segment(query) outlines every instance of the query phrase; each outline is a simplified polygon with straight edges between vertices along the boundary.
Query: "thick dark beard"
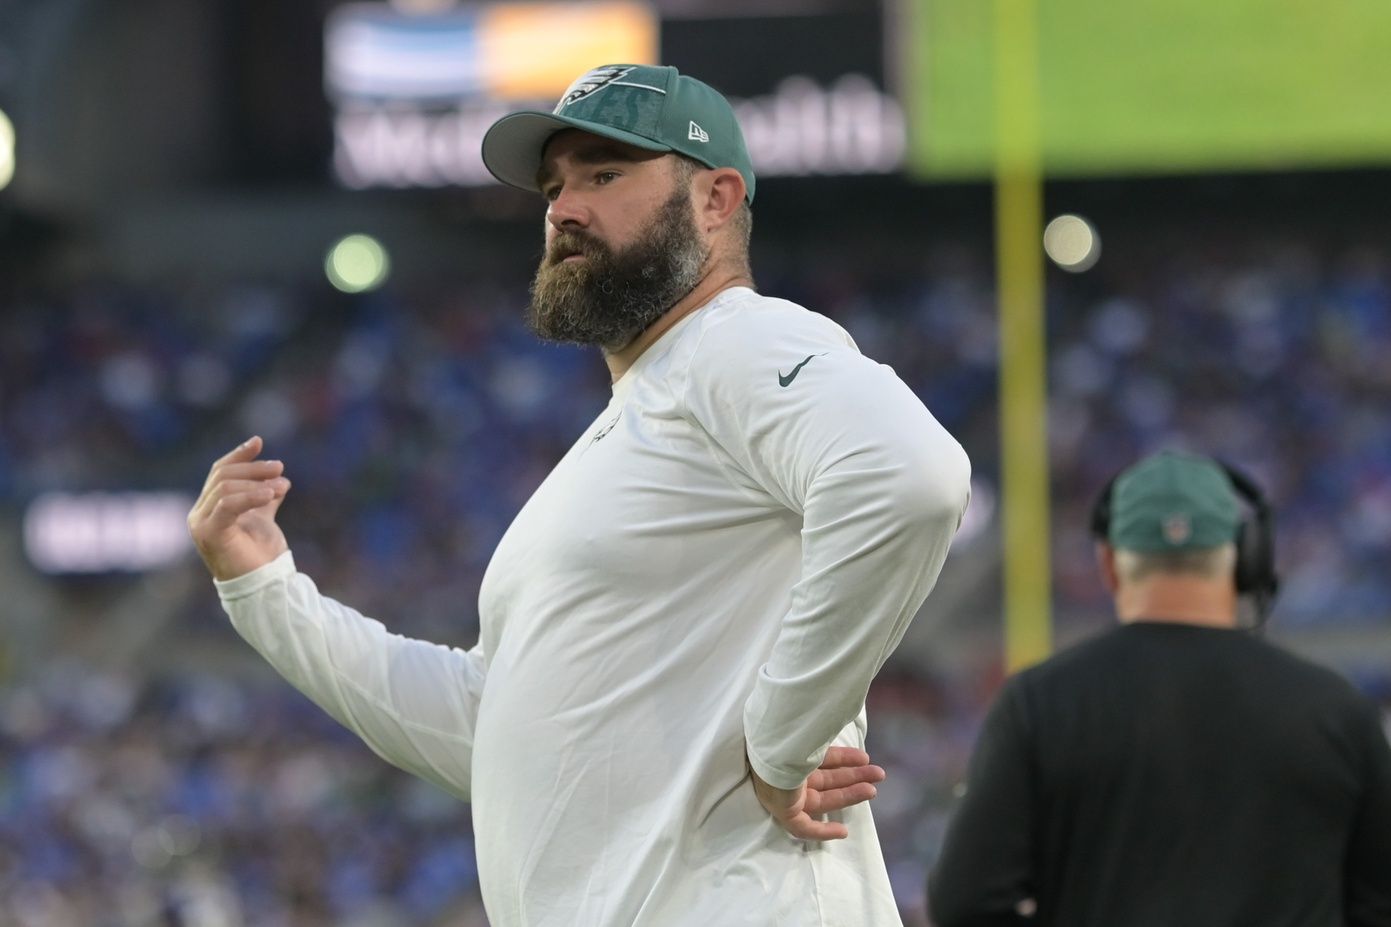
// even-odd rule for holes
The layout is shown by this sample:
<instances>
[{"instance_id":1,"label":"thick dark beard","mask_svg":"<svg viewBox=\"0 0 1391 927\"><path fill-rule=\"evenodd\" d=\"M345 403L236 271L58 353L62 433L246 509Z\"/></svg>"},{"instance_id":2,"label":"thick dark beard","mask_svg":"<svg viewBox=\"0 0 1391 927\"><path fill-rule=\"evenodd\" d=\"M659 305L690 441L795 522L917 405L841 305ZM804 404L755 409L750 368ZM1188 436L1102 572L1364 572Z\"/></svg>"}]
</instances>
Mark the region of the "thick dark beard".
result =
<instances>
[{"instance_id":1,"label":"thick dark beard","mask_svg":"<svg viewBox=\"0 0 1391 927\"><path fill-rule=\"evenodd\" d=\"M678 188L637 235L636 243L618 253L587 233L571 231L556 236L538 269L531 288L528 324L535 334L546 340L598 346L613 352L627 345L698 284L710 251L700 239L687 190ZM565 265L557 259L578 249L585 260Z\"/></svg>"}]
</instances>

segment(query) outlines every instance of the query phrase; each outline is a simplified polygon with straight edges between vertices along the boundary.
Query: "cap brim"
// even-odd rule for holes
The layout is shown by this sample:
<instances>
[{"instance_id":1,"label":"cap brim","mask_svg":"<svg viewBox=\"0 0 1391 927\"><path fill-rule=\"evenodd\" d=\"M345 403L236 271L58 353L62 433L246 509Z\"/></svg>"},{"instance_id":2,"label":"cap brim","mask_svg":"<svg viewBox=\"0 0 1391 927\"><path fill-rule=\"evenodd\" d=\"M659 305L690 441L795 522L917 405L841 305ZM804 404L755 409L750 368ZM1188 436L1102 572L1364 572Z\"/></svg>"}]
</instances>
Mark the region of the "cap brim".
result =
<instances>
[{"instance_id":1,"label":"cap brim","mask_svg":"<svg viewBox=\"0 0 1391 927\"><path fill-rule=\"evenodd\" d=\"M539 191L537 179L546 143L555 132L571 128L618 141L651 151L672 151L671 146L625 130L539 111L524 111L505 116L492 125L485 134L482 144L482 159L489 171L504 184L534 192Z\"/></svg>"}]
</instances>

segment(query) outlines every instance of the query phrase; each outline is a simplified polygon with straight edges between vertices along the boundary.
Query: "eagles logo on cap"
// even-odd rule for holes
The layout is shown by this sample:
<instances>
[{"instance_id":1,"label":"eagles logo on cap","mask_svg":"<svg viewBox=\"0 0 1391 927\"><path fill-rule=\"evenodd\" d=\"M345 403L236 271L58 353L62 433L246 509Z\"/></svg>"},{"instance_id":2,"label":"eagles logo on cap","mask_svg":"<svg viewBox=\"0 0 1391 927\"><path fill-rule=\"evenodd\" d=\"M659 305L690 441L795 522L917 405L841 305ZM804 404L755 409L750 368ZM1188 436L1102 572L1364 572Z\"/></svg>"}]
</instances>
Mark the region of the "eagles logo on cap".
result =
<instances>
[{"instance_id":1,"label":"eagles logo on cap","mask_svg":"<svg viewBox=\"0 0 1391 927\"><path fill-rule=\"evenodd\" d=\"M605 66L590 71L576 79L567 89L553 111L556 115L573 103L597 91L612 82L630 73L634 68L630 66Z\"/></svg>"}]
</instances>

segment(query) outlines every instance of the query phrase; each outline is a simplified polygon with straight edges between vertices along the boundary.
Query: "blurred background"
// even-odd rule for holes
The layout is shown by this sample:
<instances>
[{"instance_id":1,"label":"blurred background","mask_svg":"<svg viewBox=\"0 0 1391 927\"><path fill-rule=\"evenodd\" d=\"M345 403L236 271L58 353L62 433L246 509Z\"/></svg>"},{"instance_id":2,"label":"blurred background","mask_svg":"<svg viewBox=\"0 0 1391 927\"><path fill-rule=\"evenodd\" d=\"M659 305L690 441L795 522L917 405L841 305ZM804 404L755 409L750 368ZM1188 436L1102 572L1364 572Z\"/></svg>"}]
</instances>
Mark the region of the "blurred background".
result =
<instances>
[{"instance_id":1,"label":"blurred background","mask_svg":"<svg viewBox=\"0 0 1391 927\"><path fill-rule=\"evenodd\" d=\"M229 629L183 523L211 461L253 432L296 484L281 518L300 565L326 591L406 634L464 647L477 640L476 589L494 544L525 499L608 397L606 369L594 352L537 344L519 321L541 242L541 199L491 183L477 156L482 131L505 110L550 105L574 76L605 60L660 61L701 77L735 99L759 175L753 267L761 289L827 314L848 329L866 354L893 366L969 451L975 467L974 504L936 590L871 692L870 752L891 774L874 807L905 924L925 926L924 883L982 714L1005 672L999 362L1001 319L994 186L1009 125L1033 126L1022 175L1046 178L1022 273L1042 279L1044 443L1033 456L1010 447L1010 466L1044 477L1050 514L1030 539L1052 582L1034 612L1055 648L1110 625L1085 526L1091 499L1119 466L1165 445L1219 455L1255 474L1276 506L1283 587L1267 636L1339 669L1391 710L1391 101L1391 8L1379 0L1052 2L953 0L624 0L564 3L336 2L329 0L0 0L0 923L33 927L482 925L468 808L385 765L271 673ZM995 74L1016 15L1035 15L1019 109L1002 113Z\"/></svg>"}]
</instances>

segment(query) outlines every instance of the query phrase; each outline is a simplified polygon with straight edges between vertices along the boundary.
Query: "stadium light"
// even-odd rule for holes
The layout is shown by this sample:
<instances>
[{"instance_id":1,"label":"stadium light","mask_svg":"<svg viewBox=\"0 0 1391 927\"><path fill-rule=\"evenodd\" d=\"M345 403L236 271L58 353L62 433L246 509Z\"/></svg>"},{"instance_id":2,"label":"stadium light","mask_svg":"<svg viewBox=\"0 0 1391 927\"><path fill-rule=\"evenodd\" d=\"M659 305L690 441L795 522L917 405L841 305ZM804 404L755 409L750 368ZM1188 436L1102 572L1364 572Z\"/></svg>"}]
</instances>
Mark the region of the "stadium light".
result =
<instances>
[{"instance_id":1,"label":"stadium light","mask_svg":"<svg viewBox=\"0 0 1391 927\"><path fill-rule=\"evenodd\" d=\"M15 152L16 142L14 125L4 111L0 109L0 191L10 183L14 176L16 160Z\"/></svg>"},{"instance_id":2,"label":"stadium light","mask_svg":"<svg viewBox=\"0 0 1391 927\"><path fill-rule=\"evenodd\" d=\"M1096 264L1100 255L1100 239L1094 227L1084 218L1071 214L1062 214L1049 222L1044 231L1043 242L1045 253L1061 269L1076 273L1084 272Z\"/></svg>"},{"instance_id":3,"label":"stadium light","mask_svg":"<svg viewBox=\"0 0 1391 927\"><path fill-rule=\"evenodd\" d=\"M342 292L357 293L372 290L381 286L389 276L390 262L386 250L375 238L365 234L351 234L339 240L329 251L325 261L325 270L330 283Z\"/></svg>"}]
</instances>

